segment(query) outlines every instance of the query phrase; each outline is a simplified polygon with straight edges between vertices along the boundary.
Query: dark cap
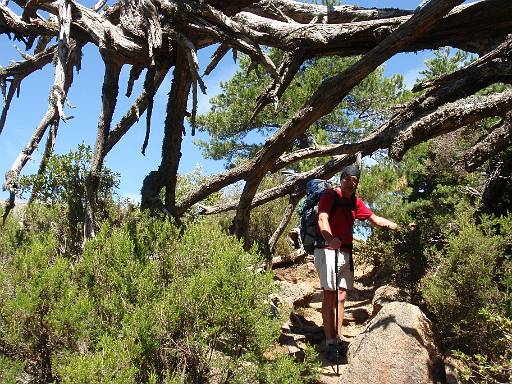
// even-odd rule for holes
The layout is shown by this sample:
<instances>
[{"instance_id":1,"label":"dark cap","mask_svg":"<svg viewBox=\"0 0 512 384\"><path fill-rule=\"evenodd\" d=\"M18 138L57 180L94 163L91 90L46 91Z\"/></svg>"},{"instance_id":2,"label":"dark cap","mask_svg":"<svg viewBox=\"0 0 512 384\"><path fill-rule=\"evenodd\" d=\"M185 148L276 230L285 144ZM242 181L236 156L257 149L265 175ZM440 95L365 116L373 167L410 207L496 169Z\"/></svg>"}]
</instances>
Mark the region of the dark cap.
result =
<instances>
[{"instance_id":1,"label":"dark cap","mask_svg":"<svg viewBox=\"0 0 512 384\"><path fill-rule=\"evenodd\" d=\"M349 176L356 176L359 180L360 174L360 168L355 165L350 165L343 168L343 169L340 176L341 180Z\"/></svg>"}]
</instances>

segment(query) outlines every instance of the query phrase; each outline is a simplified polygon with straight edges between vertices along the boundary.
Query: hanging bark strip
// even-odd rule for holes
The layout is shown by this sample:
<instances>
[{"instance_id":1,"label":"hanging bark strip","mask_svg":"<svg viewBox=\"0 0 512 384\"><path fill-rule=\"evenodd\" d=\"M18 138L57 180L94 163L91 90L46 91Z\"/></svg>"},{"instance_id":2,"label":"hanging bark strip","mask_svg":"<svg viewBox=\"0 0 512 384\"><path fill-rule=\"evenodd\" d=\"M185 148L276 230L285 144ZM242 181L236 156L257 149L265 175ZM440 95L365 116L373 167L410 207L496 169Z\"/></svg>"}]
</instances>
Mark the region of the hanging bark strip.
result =
<instances>
[{"instance_id":1,"label":"hanging bark strip","mask_svg":"<svg viewBox=\"0 0 512 384\"><path fill-rule=\"evenodd\" d=\"M186 109L189 91L192 82L192 78L189 67L186 50L182 47L178 46L176 49L176 60L171 89L168 100L165 123L164 138L162 148L162 158L161 163L157 171L153 171L145 178L141 193L142 197L141 204L141 208L149 208L163 211L168 215L178 218L180 217L176 213L176 194L177 172L181 155L181 147L185 115L187 115ZM165 200L163 204L159 197L160 192L165 186Z\"/></svg>"},{"instance_id":2,"label":"hanging bark strip","mask_svg":"<svg viewBox=\"0 0 512 384\"><path fill-rule=\"evenodd\" d=\"M157 71L153 80L152 93L149 89L144 89L132 105L114 128L109 133L104 152L109 153L119 141L139 119L140 117L153 102L153 95L158 90L169 70L169 63L161 63L161 68Z\"/></svg>"},{"instance_id":3,"label":"hanging bark strip","mask_svg":"<svg viewBox=\"0 0 512 384\"><path fill-rule=\"evenodd\" d=\"M3 189L9 191L10 195L9 202L13 202L6 207L7 214L14 206L14 198L18 192L19 188L19 177L21 170L38 146L44 134L49 126L54 125L58 126L60 119L66 119L63 109L63 104L66 98L73 79L73 67L79 63L81 46L75 42L70 40L71 10L71 6L66 0L62 0L59 5L59 20L60 28L57 49L56 65L54 83L50 91L48 109L25 148L18 156L10 169L6 174ZM34 57L32 62L37 62Z\"/></svg>"},{"instance_id":4,"label":"hanging bark strip","mask_svg":"<svg viewBox=\"0 0 512 384\"><path fill-rule=\"evenodd\" d=\"M147 105L146 122L146 132L143 144L140 152L144 155L149 142L149 138L151 129L151 122L153 107L153 99L156 91L154 87L155 83L155 75L156 77L155 69L151 68L148 70L144 84L144 89L147 95L148 101Z\"/></svg>"},{"instance_id":5,"label":"hanging bark strip","mask_svg":"<svg viewBox=\"0 0 512 384\"><path fill-rule=\"evenodd\" d=\"M95 217L98 209L97 198L97 194L101 178L101 174L105 157L107 153L106 149L106 145L109 134L113 116L117 102L117 98L119 91L119 78L122 66L118 62L110 60L108 57L103 57L105 69L102 91L102 108L100 113L93 157L90 171L87 177L86 184L87 199L86 204L86 217L84 225L84 241L95 236Z\"/></svg>"}]
</instances>

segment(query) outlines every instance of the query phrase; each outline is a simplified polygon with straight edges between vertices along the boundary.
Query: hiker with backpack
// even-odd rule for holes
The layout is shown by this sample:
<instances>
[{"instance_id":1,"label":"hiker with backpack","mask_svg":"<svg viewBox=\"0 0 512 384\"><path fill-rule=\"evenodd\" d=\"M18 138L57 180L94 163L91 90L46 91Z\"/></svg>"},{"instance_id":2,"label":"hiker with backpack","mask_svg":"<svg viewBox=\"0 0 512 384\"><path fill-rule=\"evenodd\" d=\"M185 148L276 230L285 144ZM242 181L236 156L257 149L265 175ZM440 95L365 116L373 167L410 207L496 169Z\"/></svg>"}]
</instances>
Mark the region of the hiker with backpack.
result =
<instances>
[{"instance_id":1,"label":"hiker with backpack","mask_svg":"<svg viewBox=\"0 0 512 384\"><path fill-rule=\"evenodd\" d=\"M344 168L341 173L340 185L333 188L325 188L319 195L317 210L317 239L314 245L314 263L320 279L320 284L323 291L322 308L322 315L326 346L326 358L333 362L338 362L338 357L347 355L345 344L340 343L344 312L344 305L348 289L353 289L354 277L354 268L352 256L353 227L355 219L368 220L374 225L395 230L398 226L396 223L374 214L355 193L359 182L360 170L355 164ZM337 262L338 268L334 268Z\"/></svg>"}]
</instances>

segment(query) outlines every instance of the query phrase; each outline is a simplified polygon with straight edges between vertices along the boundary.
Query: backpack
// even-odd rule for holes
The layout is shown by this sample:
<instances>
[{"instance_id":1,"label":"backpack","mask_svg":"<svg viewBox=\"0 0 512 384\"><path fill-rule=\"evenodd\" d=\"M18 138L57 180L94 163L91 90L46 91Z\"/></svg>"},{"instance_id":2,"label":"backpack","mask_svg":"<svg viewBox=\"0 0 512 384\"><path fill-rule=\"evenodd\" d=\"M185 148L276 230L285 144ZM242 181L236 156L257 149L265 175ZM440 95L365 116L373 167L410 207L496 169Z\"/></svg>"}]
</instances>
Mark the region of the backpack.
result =
<instances>
[{"instance_id":1,"label":"backpack","mask_svg":"<svg viewBox=\"0 0 512 384\"><path fill-rule=\"evenodd\" d=\"M301 210L300 231L300 236L304 249L308 254L313 255L314 253L315 247L320 247L325 245L325 241L321 235L317 232L318 216L318 204L320 197L323 193L334 193L335 199L330 212L330 216L332 215L337 207L343 205L339 196L334 190L332 184L328 181L320 179L312 179L307 182L306 189L306 196ZM355 195L349 205L352 210L355 209Z\"/></svg>"},{"instance_id":2,"label":"backpack","mask_svg":"<svg viewBox=\"0 0 512 384\"><path fill-rule=\"evenodd\" d=\"M330 191L334 192L332 184L328 181L320 179L312 179L307 182L306 189L306 195L301 212L300 229L300 238L301 238L304 250L309 254L313 254L316 246L324 245L324 238L317 232L318 214L318 204L321 194ZM335 193L335 202L331 211L331 215L339 202L339 197L337 193Z\"/></svg>"}]
</instances>

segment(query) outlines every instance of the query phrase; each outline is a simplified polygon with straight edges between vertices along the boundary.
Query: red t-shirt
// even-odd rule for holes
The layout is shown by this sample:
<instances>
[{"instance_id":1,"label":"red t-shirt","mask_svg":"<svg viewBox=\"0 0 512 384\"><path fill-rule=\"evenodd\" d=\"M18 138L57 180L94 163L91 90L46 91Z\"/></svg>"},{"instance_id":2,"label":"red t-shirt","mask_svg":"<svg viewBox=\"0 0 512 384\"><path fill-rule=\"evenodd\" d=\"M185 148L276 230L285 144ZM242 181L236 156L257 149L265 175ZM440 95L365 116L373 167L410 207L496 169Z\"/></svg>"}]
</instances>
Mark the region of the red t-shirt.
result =
<instances>
[{"instance_id":1,"label":"red t-shirt","mask_svg":"<svg viewBox=\"0 0 512 384\"><path fill-rule=\"evenodd\" d=\"M334 189L339 196L342 205L337 205L331 217L330 213L335 200L334 192L324 192L320 197L318 205L318 213L325 212L329 215L329 222L333 236L340 238L343 244L351 244L353 240L353 227L355 219L362 220L368 219L373 213L364 203L360 198L356 196L355 210L350 209L353 207L347 199L342 197L341 191L338 186ZM318 226L317 229L320 233Z\"/></svg>"}]
</instances>

